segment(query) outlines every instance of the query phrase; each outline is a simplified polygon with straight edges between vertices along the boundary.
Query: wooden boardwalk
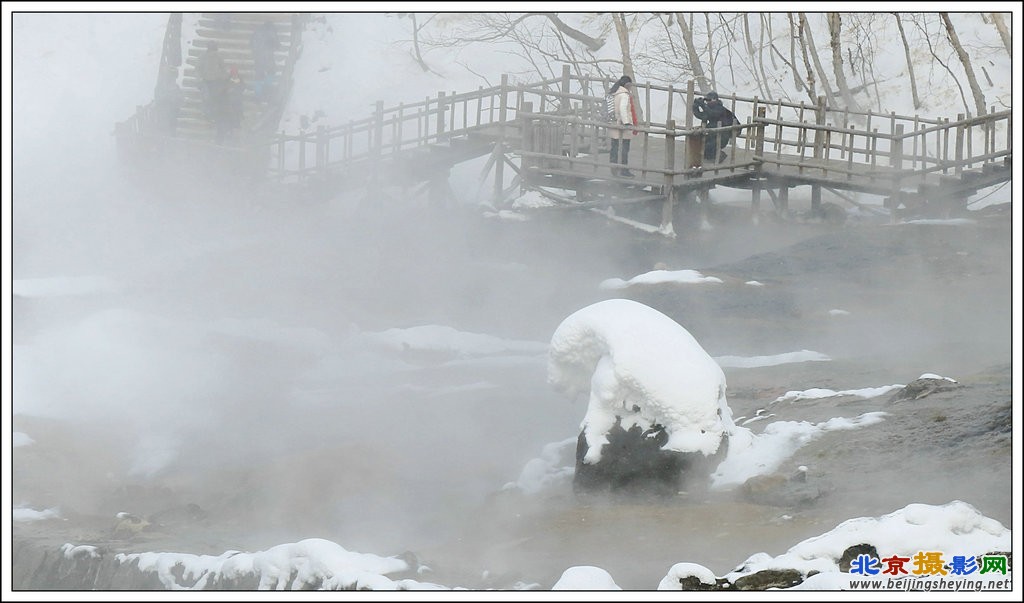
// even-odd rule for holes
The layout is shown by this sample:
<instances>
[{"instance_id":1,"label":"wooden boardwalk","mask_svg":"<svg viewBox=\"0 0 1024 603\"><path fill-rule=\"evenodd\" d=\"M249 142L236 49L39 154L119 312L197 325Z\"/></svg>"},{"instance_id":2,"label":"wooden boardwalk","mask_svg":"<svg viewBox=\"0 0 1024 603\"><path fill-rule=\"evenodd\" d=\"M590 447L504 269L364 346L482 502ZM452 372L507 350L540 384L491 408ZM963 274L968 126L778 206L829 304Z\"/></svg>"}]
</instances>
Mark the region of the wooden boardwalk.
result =
<instances>
[{"instance_id":1,"label":"wooden boardwalk","mask_svg":"<svg viewBox=\"0 0 1024 603\"><path fill-rule=\"evenodd\" d=\"M441 91L423 100L386 108L381 101L365 119L289 133L259 128L241 143L215 147L208 141L157 135L147 106L117 128L119 146L133 162L144 155L164 164L165 154L208 167L217 154L232 157L233 173L247 173L247 178L323 196L358 185L376 187L384 184L425 185L439 197L446 195L451 168L464 161L489 155L481 180L492 179L490 201L499 208L523 190L537 190L563 205L586 208L650 202L662 202L661 233L673 234L673 209L678 202L706 202L709 189L720 186L751 190L752 207L759 208L762 192L770 196L776 209L786 210L791 187L811 186L811 211L821 211L821 190L879 195L894 216L947 212L983 188L1009 180L1012 175L1012 111L994 111L978 117L958 115L955 120L845 110L827 106L822 97L812 104L720 94L722 100L743 123L719 130L704 128L692 115L693 81L682 87L637 81L634 95L641 115L630 153L631 179L612 175L608 152L610 126L599 118L611 80L572 74L566 65L560 78L516 84L503 74L500 85L463 93ZM730 129L734 137L722 162L707 165L702 158L703 139ZM291 41L285 62L285 82L289 87L299 29L293 16ZM192 111L181 120L183 134L196 121ZM250 62L240 49L234 58L244 70Z\"/></svg>"},{"instance_id":2,"label":"wooden boardwalk","mask_svg":"<svg viewBox=\"0 0 1024 603\"><path fill-rule=\"evenodd\" d=\"M524 188L541 190L554 199L582 207L660 200L664 205L662 231L671 232L672 205L679 201L704 198L715 185L749 189L755 207L766 190L777 207L786 207L790 187L811 185L812 209L820 207L821 190L859 192L884 197L884 205L898 215L961 206L978 190L1011 179L1012 127L1010 110L951 120L831 109L820 98L818 105L720 95L743 123L732 127L735 137L724 162L707 165L702 159L703 137L720 132L697 124L690 110L695 93L692 82L682 89L649 83L637 83L637 99L645 116L631 145L630 166L634 178L614 177L608 155L608 125L597 116L610 80L571 75L567 67L560 78L525 84L511 84L505 75L500 85L463 94L441 92L420 102L388 108L379 103L372 116L340 126L295 134L281 133L271 142L273 158L267 173L272 180L329 188L341 185L428 181L443 188L451 167L465 160L490 154L485 176L493 178L492 202L499 206ZM505 169L514 171L512 186L505 186Z\"/></svg>"}]
</instances>

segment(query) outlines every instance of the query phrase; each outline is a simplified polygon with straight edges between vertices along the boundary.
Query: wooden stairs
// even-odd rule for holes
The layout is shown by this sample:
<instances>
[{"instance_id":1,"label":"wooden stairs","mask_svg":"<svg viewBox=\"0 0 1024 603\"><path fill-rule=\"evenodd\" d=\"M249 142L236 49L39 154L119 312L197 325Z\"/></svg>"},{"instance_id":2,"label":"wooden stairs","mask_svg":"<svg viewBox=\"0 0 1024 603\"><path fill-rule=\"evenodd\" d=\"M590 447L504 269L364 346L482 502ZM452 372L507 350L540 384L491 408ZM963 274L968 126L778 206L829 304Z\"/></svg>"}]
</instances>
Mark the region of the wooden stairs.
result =
<instances>
[{"instance_id":1,"label":"wooden stairs","mask_svg":"<svg viewBox=\"0 0 1024 603\"><path fill-rule=\"evenodd\" d=\"M215 137L215 124L203 111L199 79L196 74L197 67L210 41L216 42L228 69L235 68L247 86L244 96L242 128L225 142L230 145L251 142L261 134L271 133L276 129L291 82L289 55L294 53L300 43L293 24L298 15L293 13L202 13L199 17L195 38L184 42L182 85L184 100L177 122L177 137L212 142ZM275 54L276 72L275 90L277 95L272 103L256 101L251 84L254 78L254 63L249 39L255 29L267 21L274 23L281 44Z\"/></svg>"}]
</instances>

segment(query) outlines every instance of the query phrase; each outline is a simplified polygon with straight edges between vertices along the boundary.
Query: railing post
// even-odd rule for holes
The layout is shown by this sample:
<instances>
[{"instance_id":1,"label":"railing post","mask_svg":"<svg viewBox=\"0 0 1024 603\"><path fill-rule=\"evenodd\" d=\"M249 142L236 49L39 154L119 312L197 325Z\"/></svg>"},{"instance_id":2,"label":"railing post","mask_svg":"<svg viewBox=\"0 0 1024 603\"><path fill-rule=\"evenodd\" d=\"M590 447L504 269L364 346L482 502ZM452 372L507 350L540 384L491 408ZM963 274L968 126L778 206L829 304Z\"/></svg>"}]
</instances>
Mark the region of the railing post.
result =
<instances>
[{"instance_id":1,"label":"railing post","mask_svg":"<svg viewBox=\"0 0 1024 603\"><path fill-rule=\"evenodd\" d=\"M752 181L752 210L756 218L760 211L761 181L760 174L763 164L765 126L762 120L755 128L754 139L754 159L757 163L758 176ZM766 107L762 106L756 106L756 114L757 118L763 120L766 116Z\"/></svg>"},{"instance_id":2,"label":"railing post","mask_svg":"<svg viewBox=\"0 0 1024 603\"><path fill-rule=\"evenodd\" d=\"M316 168L321 175L326 172L326 165L327 161L326 156L326 150L327 144L326 131L325 126L321 125L317 127L316 142Z\"/></svg>"},{"instance_id":3,"label":"railing post","mask_svg":"<svg viewBox=\"0 0 1024 603\"><path fill-rule=\"evenodd\" d=\"M495 171L493 193L492 197L496 206L499 203L504 191L504 153L507 112L507 97L508 75L502 73L499 94L500 98L499 103L499 135L493 151L495 163L494 168Z\"/></svg>"},{"instance_id":4,"label":"railing post","mask_svg":"<svg viewBox=\"0 0 1024 603\"><path fill-rule=\"evenodd\" d=\"M985 155L995 154L995 120L989 117L985 123ZM990 107L989 116L995 113L995 107L994 105ZM994 158L985 160L985 163L994 161Z\"/></svg>"},{"instance_id":5,"label":"railing post","mask_svg":"<svg viewBox=\"0 0 1024 603\"><path fill-rule=\"evenodd\" d=\"M298 180L301 181L305 179L305 174L306 136L307 136L305 132L301 132L299 139L299 151L298 156L299 160L298 173Z\"/></svg>"},{"instance_id":6,"label":"railing post","mask_svg":"<svg viewBox=\"0 0 1024 603\"><path fill-rule=\"evenodd\" d=\"M449 113L449 128L448 133L449 137L453 136L456 129L456 119L457 109L456 100L457 96L456 91L453 90L448 98L451 99L447 102L451 105Z\"/></svg>"},{"instance_id":7,"label":"railing post","mask_svg":"<svg viewBox=\"0 0 1024 603\"><path fill-rule=\"evenodd\" d=\"M664 187L665 199L663 203L661 223L660 228L663 234L674 233L673 224L675 193L674 179L675 163L675 132L676 122L672 118L666 121L665 146L665 160L664 165L666 172L664 178Z\"/></svg>"},{"instance_id":8,"label":"railing post","mask_svg":"<svg viewBox=\"0 0 1024 603\"><path fill-rule=\"evenodd\" d=\"M570 66L566 64L562 67L561 86L561 93L558 114L568 114L571 112L571 108L569 100L570 90Z\"/></svg>"},{"instance_id":9,"label":"railing post","mask_svg":"<svg viewBox=\"0 0 1024 603\"><path fill-rule=\"evenodd\" d=\"M674 89L672 84L670 83L668 87L667 112L666 123L670 120L673 120L673 105Z\"/></svg>"},{"instance_id":10,"label":"railing post","mask_svg":"<svg viewBox=\"0 0 1024 603\"><path fill-rule=\"evenodd\" d=\"M855 125L851 124L848 124L849 134L848 141L849 139L849 149L846 157L847 163L847 172L846 177L848 181L852 179L852 175L855 145L854 135Z\"/></svg>"},{"instance_id":11,"label":"railing post","mask_svg":"<svg viewBox=\"0 0 1024 603\"><path fill-rule=\"evenodd\" d=\"M693 126L693 119L694 117L692 108L695 94L695 88L694 81L690 80L687 85L686 104L685 128L690 130Z\"/></svg>"},{"instance_id":12,"label":"railing post","mask_svg":"<svg viewBox=\"0 0 1024 603\"><path fill-rule=\"evenodd\" d=\"M521 182L525 190L525 185L529 184L531 158L527 154L533 152L534 140L534 134L532 121L532 117L526 114L532 113L532 102L526 101L521 101L519 105L518 114L522 136L523 154L521 158Z\"/></svg>"},{"instance_id":13,"label":"railing post","mask_svg":"<svg viewBox=\"0 0 1024 603\"><path fill-rule=\"evenodd\" d=\"M890 166L899 171L894 174L892 183L889 203L885 205L890 209L895 210L899 206L902 193L902 173L901 173L903 161L903 140L904 128L903 124L895 124L894 138L891 145ZM897 213L893 210L891 214L894 223Z\"/></svg>"},{"instance_id":14,"label":"railing post","mask_svg":"<svg viewBox=\"0 0 1024 603\"><path fill-rule=\"evenodd\" d=\"M896 124L895 129L894 138L892 142L890 161L890 166L898 170L902 170L903 158L903 144L904 124Z\"/></svg>"},{"instance_id":15,"label":"railing post","mask_svg":"<svg viewBox=\"0 0 1024 603\"><path fill-rule=\"evenodd\" d=\"M959 176L962 170L962 165L964 146L964 127L962 123L965 117L962 113L957 116L958 123L956 128L955 149L955 175Z\"/></svg>"},{"instance_id":16,"label":"railing post","mask_svg":"<svg viewBox=\"0 0 1024 603\"><path fill-rule=\"evenodd\" d=\"M702 167L703 151L703 136L692 133L694 117L692 109L695 92L695 84L693 80L689 80L687 85L686 104L686 121L685 121L687 133L685 138L684 155L684 168L688 170Z\"/></svg>"},{"instance_id":17,"label":"railing post","mask_svg":"<svg viewBox=\"0 0 1024 603\"><path fill-rule=\"evenodd\" d=\"M370 179L370 186L375 190L379 184L380 166L382 159L383 139L384 105L382 99L375 102L375 111L373 128L372 155L373 155Z\"/></svg>"},{"instance_id":18,"label":"railing post","mask_svg":"<svg viewBox=\"0 0 1024 603\"><path fill-rule=\"evenodd\" d=\"M445 126L445 116L446 94L443 90L438 93L437 124L437 136L438 142L444 138Z\"/></svg>"},{"instance_id":19,"label":"railing post","mask_svg":"<svg viewBox=\"0 0 1024 603\"><path fill-rule=\"evenodd\" d=\"M814 141L813 156L816 162L820 162L823 154L824 130L815 128ZM820 127L825 125L826 111L825 104L826 100L824 96L818 96L815 108L815 124ZM811 188L811 209L813 214L817 214L820 212L821 196L821 185L815 183ZM821 169L825 170L824 165Z\"/></svg>"},{"instance_id":20,"label":"railing post","mask_svg":"<svg viewBox=\"0 0 1024 603\"><path fill-rule=\"evenodd\" d=\"M756 127L755 150L755 158L763 161L765 134L765 125L763 121ZM761 106L757 108L757 117L762 120L766 118L766 107Z\"/></svg>"}]
</instances>

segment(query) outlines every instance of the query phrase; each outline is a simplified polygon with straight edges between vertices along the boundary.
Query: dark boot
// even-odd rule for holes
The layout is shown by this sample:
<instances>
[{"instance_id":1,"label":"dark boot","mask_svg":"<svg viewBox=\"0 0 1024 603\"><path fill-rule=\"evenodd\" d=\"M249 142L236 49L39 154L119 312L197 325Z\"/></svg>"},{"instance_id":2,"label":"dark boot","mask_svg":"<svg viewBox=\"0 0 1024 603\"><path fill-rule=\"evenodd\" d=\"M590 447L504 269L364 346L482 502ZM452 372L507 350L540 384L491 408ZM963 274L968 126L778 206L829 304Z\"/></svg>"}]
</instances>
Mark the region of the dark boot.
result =
<instances>
[{"instance_id":1,"label":"dark boot","mask_svg":"<svg viewBox=\"0 0 1024 603\"><path fill-rule=\"evenodd\" d=\"M614 176L618 175L619 171L615 166L618 162L619 148L620 144L620 140L612 138L610 142L611 142L610 153L610 162L612 165L611 170L611 174Z\"/></svg>"},{"instance_id":2,"label":"dark boot","mask_svg":"<svg viewBox=\"0 0 1024 603\"><path fill-rule=\"evenodd\" d=\"M622 147L621 162L623 166L628 166L629 150L631 141L628 139L622 139ZM634 177L634 174L626 167L622 168L618 174L623 177Z\"/></svg>"}]
</instances>

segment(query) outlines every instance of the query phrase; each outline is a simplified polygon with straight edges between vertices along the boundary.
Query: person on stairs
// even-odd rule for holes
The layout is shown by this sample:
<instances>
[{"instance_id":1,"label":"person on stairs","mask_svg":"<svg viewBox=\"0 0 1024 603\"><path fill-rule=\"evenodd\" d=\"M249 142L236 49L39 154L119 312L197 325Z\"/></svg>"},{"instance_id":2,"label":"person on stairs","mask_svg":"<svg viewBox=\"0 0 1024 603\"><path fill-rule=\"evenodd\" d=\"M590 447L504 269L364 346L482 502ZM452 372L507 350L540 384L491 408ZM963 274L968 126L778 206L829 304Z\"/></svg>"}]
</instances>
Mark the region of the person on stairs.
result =
<instances>
[{"instance_id":1,"label":"person on stairs","mask_svg":"<svg viewBox=\"0 0 1024 603\"><path fill-rule=\"evenodd\" d=\"M224 95L222 112L219 116L217 122L217 143L222 144L226 136L237 136L241 128L244 115L244 96L246 88L246 84L241 78L236 67L230 67L230 77L227 84Z\"/></svg>"},{"instance_id":2,"label":"person on stairs","mask_svg":"<svg viewBox=\"0 0 1024 603\"><path fill-rule=\"evenodd\" d=\"M207 50L201 59L197 67L198 75L199 76L204 109L208 117L216 121L217 114L224 104L224 95L228 86L229 75L224 58L219 51L218 44L214 41L208 41Z\"/></svg>"},{"instance_id":3,"label":"person on stairs","mask_svg":"<svg viewBox=\"0 0 1024 603\"><path fill-rule=\"evenodd\" d=\"M632 97L632 80L630 76L624 74L610 89L609 94L613 95L614 103L614 115L615 127L609 128L610 146L610 162L614 165L620 163L626 167L620 168L612 167L612 174L623 177L633 177L634 175L628 168L629 150L632 137L637 135L638 131L632 128L637 125L637 116Z\"/></svg>"},{"instance_id":4,"label":"person on stairs","mask_svg":"<svg viewBox=\"0 0 1024 603\"><path fill-rule=\"evenodd\" d=\"M274 22L267 20L254 30L250 38L250 44L254 66L254 81L267 82L272 82L276 74L276 65L275 52L280 48L281 44Z\"/></svg>"}]
</instances>

